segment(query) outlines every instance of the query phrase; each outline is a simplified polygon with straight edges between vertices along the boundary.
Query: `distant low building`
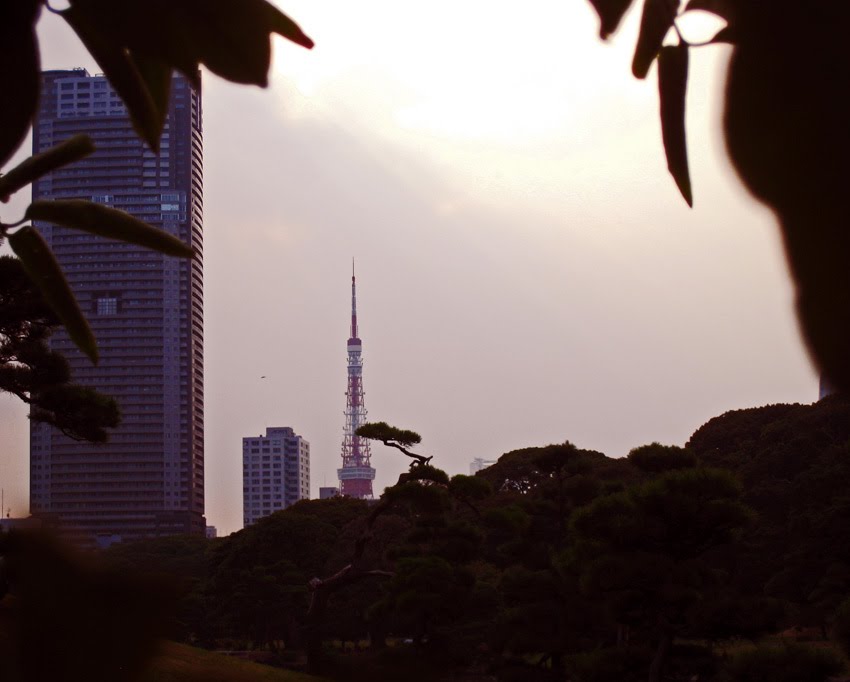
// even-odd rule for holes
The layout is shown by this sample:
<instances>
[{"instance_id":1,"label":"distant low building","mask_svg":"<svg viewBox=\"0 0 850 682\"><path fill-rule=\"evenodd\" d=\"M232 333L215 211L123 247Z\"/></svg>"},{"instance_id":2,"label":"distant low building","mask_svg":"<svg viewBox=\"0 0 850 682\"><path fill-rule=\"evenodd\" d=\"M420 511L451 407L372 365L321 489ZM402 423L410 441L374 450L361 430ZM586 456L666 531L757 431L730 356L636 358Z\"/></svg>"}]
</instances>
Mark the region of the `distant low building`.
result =
<instances>
[{"instance_id":1,"label":"distant low building","mask_svg":"<svg viewBox=\"0 0 850 682\"><path fill-rule=\"evenodd\" d=\"M207 539L217 539L217 529L215 526L207 525L205 529L205 534Z\"/></svg>"},{"instance_id":2,"label":"distant low building","mask_svg":"<svg viewBox=\"0 0 850 682\"><path fill-rule=\"evenodd\" d=\"M289 427L268 427L265 435L243 438L243 525L247 527L263 517L289 506L302 499L309 499L310 481L310 447L308 442Z\"/></svg>"},{"instance_id":3,"label":"distant low building","mask_svg":"<svg viewBox=\"0 0 850 682\"><path fill-rule=\"evenodd\" d=\"M119 534L98 534L95 539L95 545L98 549L103 550L107 549L113 545L121 543L123 541L123 537ZM66 535L66 537L72 537L67 535Z\"/></svg>"},{"instance_id":4,"label":"distant low building","mask_svg":"<svg viewBox=\"0 0 850 682\"><path fill-rule=\"evenodd\" d=\"M319 499L328 499L340 496L340 488L332 486L326 487L319 487Z\"/></svg>"},{"instance_id":5,"label":"distant low building","mask_svg":"<svg viewBox=\"0 0 850 682\"><path fill-rule=\"evenodd\" d=\"M12 530L29 529L40 528L43 526L41 519L31 516L30 517L20 518L10 518L8 517L0 518L0 531L5 532Z\"/></svg>"},{"instance_id":6,"label":"distant low building","mask_svg":"<svg viewBox=\"0 0 850 682\"><path fill-rule=\"evenodd\" d=\"M470 464L470 475L473 475L478 472L496 463L496 460L486 460L482 458L474 458Z\"/></svg>"}]
</instances>

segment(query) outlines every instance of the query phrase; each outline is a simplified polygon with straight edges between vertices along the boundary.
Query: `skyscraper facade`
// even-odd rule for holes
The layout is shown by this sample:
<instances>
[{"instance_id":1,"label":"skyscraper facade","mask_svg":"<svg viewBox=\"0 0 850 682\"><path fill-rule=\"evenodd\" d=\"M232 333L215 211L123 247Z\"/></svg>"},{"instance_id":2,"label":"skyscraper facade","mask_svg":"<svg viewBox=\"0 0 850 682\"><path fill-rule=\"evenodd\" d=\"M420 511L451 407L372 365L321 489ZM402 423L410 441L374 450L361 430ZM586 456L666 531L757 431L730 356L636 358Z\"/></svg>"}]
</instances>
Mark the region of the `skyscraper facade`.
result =
<instances>
[{"instance_id":1,"label":"skyscraper facade","mask_svg":"<svg viewBox=\"0 0 850 682\"><path fill-rule=\"evenodd\" d=\"M309 499L310 481L310 447L308 442L289 427L268 427L265 435L243 438L243 526L251 525L261 518L289 506L302 499Z\"/></svg>"},{"instance_id":2,"label":"skyscraper facade","mask_svg":"<svg viewBox=\"0 0 850 682\"><path fill-rule=\"evenodd\" d=\"M182 76L173 76L169 109L158 154L151 151L135 134L125 108L105 77L77 70L44 72L40 109L33 131L33 153L38 153L80 132L93 138L97 151L82 161L56 171L33 184L33 200L82 198L120 209L172 233L195 249L197 256L190 260L173 258L139 247L44 223L36 223L60 263L96 336L101 359L95 367L61 331L50 342L69 359L75 380L116 398L122 411L122 422L103 446L74 441L48 425L31 425L31 513L55 518L62 526L102 545L117 541L187 532L204 533L203 353L202 168L203 148L200 93Z\"/></svg>"}]
</instances>

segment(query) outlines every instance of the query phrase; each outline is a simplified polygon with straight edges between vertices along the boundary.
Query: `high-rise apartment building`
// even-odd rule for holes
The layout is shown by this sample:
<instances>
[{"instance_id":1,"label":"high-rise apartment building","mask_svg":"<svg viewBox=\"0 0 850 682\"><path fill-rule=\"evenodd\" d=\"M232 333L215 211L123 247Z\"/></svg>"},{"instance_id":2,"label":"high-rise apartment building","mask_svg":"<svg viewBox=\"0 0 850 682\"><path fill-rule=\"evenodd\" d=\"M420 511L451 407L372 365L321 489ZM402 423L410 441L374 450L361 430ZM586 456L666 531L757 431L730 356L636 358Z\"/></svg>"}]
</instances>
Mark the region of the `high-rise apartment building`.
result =
<instances>
[{"instance_id":1,"label":"high-rise apartment building","mask_svg":"<svg viewBox=\"0 0 850 682\"><path fill-rule=\"evenodd\" d=\"M246 528L261 518L303 499L309 499L310 481L310 444L290 427L267 427L265 436L243 437L243 521Z\"/></svg>"},{"instance_id":2,"label":"high-rise apartment building","mask_svg":"<svg viewBox=\"0 0 850 682\"><path fill-rule=\"evenodd\" d=\"M38 153L80 132L90 135L98 150L86 159L56 171L33 184L33 199L82 198L123 210L173 234L196 249L197 256L191 260L170 257L139 247L44 223L36 224L56 255L95 333L101 358L96 366L79 352L64 332L56 333L50 344L69 359L75 380L115 397L122 411L122 422L104 446L74 441L46 424L31 425L31 512L55 518L61 525L103 545L116 541L187 532L204 534L202 195L202 133L200 93L182 76L173 76L169 109L158 154L151 151L135 134L125 108L105 77L77 70L44 72L40 109L33 131L33 153Z\"/></svg>"}]
</instances>

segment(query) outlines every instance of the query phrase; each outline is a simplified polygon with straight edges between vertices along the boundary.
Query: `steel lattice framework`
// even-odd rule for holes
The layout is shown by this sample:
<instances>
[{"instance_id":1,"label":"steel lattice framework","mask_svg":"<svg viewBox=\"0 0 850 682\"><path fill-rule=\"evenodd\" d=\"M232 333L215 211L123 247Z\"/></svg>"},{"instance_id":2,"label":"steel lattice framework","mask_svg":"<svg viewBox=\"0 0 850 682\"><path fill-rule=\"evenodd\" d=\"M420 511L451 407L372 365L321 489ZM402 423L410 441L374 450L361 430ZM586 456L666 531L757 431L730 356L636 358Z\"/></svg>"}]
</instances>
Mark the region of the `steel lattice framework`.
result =
<instances>
[{"instance_id":1,"label":"steel lattice framework","mask_svg":"<svg viewBox=\"0 0 850 682\"><path fill-rule=\"evenodd\" d=\"M375 470L370 463L371 454L369 441L356 435L356 430L366 422L367 411L365 405L362 375L362 343L358 335L356 303L356 281L352 267L352 304L350 337L347 343L347 351L348 363L347 367L348 385L347 385L344 435L342 443L342 467L337 471L340 484L340 494L363 499L373 499L372 481L375 477Z\"/></svg>"}]
</instances>

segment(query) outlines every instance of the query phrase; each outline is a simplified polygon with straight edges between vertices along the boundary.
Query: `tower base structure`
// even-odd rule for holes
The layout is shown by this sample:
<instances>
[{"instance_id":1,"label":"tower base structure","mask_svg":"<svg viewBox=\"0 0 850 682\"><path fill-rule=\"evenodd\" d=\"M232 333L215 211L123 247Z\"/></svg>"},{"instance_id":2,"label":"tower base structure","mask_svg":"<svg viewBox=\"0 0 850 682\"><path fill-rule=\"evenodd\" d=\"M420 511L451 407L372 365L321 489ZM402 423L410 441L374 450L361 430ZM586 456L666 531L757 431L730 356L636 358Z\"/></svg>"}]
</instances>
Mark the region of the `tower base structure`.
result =
<instances>
[{"instance_id":1,"label":"tower base structure","mask_svg":"<svg viewBox=\"0 0 850 682\"><path fill-rule=\"evenodd\" d=\"M340 483L340 494L344 496L348 496L361 499L373 499L373 488L372 483L375 477L375 469L369 466L360 466L358 467L346 467L338 469L337 472Z\"/></svg>"}]
</instances>

